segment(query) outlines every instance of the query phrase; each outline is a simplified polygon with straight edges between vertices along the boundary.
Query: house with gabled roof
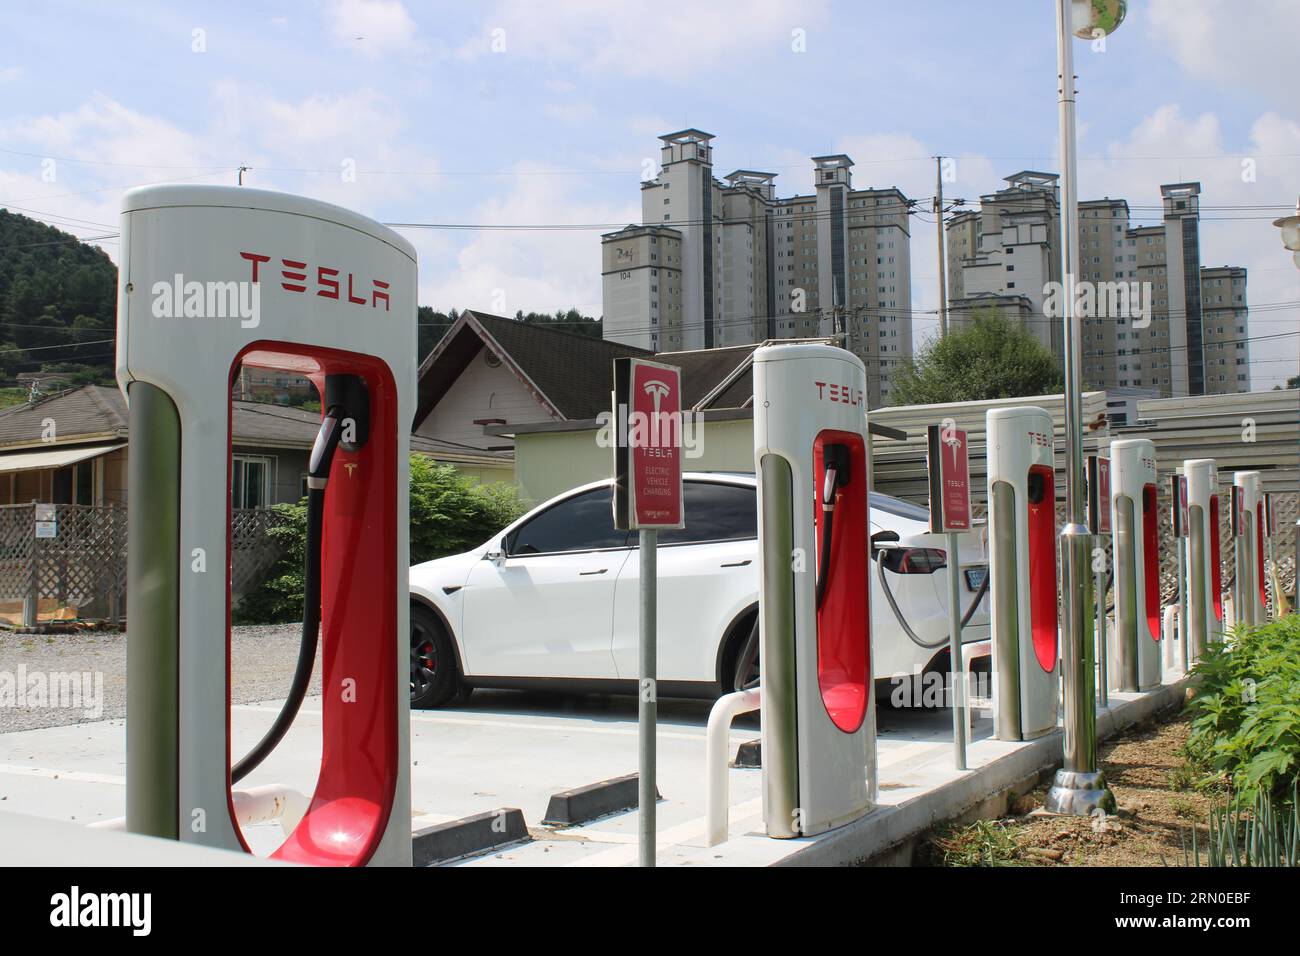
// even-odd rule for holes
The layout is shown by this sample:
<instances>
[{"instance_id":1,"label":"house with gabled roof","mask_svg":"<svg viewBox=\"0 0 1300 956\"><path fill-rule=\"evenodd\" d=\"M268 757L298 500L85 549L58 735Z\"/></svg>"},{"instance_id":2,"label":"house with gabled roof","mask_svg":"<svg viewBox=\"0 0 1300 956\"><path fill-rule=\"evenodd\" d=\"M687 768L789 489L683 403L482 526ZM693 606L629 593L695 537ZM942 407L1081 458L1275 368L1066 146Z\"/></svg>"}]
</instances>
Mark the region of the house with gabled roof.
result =
<instances>
[{"instance_id":1,"label":"house with gabled roof","mask_svg":"<svg viewBox=\"0 0 1300 956\"><path fill-rule=\"evenodd\" d=\"M0 410L0 505L38 503L103 505L127 503L129 417L126 400L117 387L85 384ZM305 493L307 462L320 422L320 412L274 404L232 400L232 507L253 508L298 501ZM412 436L411 450L487 481L512 480L513 466L509 455L485 451L468 451L431 438Z\"/></svg>"}]
</instances>

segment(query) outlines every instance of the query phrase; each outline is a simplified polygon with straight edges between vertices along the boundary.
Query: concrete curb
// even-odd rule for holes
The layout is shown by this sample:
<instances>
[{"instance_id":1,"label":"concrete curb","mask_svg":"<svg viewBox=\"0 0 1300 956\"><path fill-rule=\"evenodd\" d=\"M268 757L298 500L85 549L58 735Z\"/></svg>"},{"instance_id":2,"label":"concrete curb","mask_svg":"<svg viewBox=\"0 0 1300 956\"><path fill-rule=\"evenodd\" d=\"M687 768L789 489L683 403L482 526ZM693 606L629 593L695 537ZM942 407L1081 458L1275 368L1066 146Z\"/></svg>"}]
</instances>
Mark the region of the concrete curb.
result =
<instances>
[{"instance_id":1,"label":"concrete curb","mask_svg":"<svg viewBox=\"0 0 1300 956\"><path fill-rule=\"evenodd\" d=\"M638 773L633 773L551 795L542 824L550 826L571 826L587 822L612 813L635 809L638 805ZM663 798L656 790L656 801Z\"/></svg>"},{"instance_id":2,"label":"concrete curb","mask_svg":"<svg viewBox=\"0 0 1300 956\"><path fill-rule=\"evenodd\" d=\"M522 811L517 808L500 808L445 823L423 828L412 834L414 867L427 867L530 839Z\"/></svg>"},{"instance_id":3,"label":"concrete curb","mask_svg":"<svg viewBox=\"0 0 1300 956\"><path fill-rule=\"evenodd\" d=\"M903 856L904 844L936 825L960 818L975 809L988 810L971 816L1001 815L1010 797L1031 790L1044 771L1062 764L1062 730L1057 730L956 780L894 806L883 807L854 822L810 841L807 847L777 862L776 866L828 866L890 864L892 856ZM1098 740L1104 740L1182 700L1191 680L1185 677L1133 699L1115 702L1097 713Z\"/></svg>"}]
</instances>

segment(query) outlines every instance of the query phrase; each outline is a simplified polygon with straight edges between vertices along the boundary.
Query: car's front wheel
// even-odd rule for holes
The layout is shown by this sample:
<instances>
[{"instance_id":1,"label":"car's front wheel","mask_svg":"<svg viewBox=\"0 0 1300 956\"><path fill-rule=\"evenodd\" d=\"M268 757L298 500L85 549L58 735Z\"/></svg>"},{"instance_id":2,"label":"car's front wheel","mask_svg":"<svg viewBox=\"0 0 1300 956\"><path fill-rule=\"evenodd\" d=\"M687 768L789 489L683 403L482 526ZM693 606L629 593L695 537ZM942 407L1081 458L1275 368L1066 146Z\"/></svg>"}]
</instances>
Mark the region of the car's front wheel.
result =
<instances>
[{"instance_id":1,"label":"car's front wheel","mask_svg":"<svg viewBox=\"0 0 1300 956\"><path fill-rule=\"evenodd\" d=\"M426 607L413 604L410 611L410 705L412 709L441 707L451 701L460 690L454 651L450 638L437 615Z\"/></svg>"}]
</instances>

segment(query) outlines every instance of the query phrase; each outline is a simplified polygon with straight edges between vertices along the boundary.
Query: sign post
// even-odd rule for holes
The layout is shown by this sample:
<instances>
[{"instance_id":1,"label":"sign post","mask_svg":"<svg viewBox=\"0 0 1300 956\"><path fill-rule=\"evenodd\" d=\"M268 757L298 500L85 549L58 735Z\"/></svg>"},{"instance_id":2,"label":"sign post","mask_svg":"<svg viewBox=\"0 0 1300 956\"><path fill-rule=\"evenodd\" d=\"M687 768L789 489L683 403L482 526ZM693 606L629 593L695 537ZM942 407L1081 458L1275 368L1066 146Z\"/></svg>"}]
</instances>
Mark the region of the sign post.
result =
<instances>
[{"instance_id":1,"label":"sign post","mask_svg":"<svg viewBox=\"0 0 1300 956\"><path fill-rule=\"evenodd\" d=\"M1094 539L1093 567L1096 605L1095 637L1099 666L1098 704L1102 707L1108 707L1108 656L1107 639L1105 538L1111 534L1110 493L1110 459L1104 456L1092 455L1087 460L1087 477L1089 530Z\"/></svg>"},{"instance_id":2,"label":"sign post","mask_svg":"<svg viewBox=\"0 0 1300 956\"><path fill-rule=\"evenodd\" d=\"M657 530L685 527L682 482L682 426L680 369L639 359L614 359L613 413L618 434L614 446L614 484L613 507L615 528L639 531L639 647L638 736L639 762L638 787L639 824L638 828L639 866L654 867L656 852L657 600Z\"/></svg>"},{"instance_id":3,"label":"sign post","mask_svg":"<svg viewBox=\"0 0 1300 956\"><path fill-rule=\"evenodd\" d=\"M965 672L961 639L962 617L959 582L960 574L959 534L970 531L972 526L970 498L968 443L966 431L955 428L950 421L942 425L929 425L928 430L928 459L931 532L946 534L950 625L949 642L955 767L959 770L967 770L966 751L967 708Z\"/></svg>"},{"instance_id":4,"label":"sign post","mask_svg":"<svg viewBox=\"0 0 1300 956\"><path fill-rule=\"evenodd\" d=\"M1186 476L1177 473L1171 476L1171 492L1174 541L1177 558L1178 612L1177 634L1182 646L1180 650L1184 675L1190 669L1188 591L1186 584L1187 561L1186 550L1189 531L1188 493Z\"/></svg>"}]
</instances>

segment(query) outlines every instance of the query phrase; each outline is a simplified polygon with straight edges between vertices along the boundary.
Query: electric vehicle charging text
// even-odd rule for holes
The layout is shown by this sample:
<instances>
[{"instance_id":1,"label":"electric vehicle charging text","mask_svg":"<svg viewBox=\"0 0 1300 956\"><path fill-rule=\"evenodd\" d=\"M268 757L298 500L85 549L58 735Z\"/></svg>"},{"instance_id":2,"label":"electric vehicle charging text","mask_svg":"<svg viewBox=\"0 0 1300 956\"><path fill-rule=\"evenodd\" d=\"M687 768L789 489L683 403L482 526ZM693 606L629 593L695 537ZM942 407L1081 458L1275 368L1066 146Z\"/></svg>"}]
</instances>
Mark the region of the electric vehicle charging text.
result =
<instances>
[{"instance_id":1,"label":"electric vehicle charging text","mask_svg":"<svg viewBox=\"0 0 1300 956\"><path fill-rule=\"evenodd\" d=\"M1037 407L991 409L986 417L991 607L995 709L995 737L1004 740L1029 740L1050 732L1056 726L1059 689L1057 610L1057 579L1053 424L1049 412Z\"/></svg>"},{"instance_id":2,"label":"electric vehicle charging text","mask_svg":"<svg viewBox=\"0 0 1300 956\"><path fill-rule=\"evenodd\" d=\"M118 328L118 379L130 408L128 610L127 827L134 832L231 849L248 849L234 815L231 785L256 768L288 730L309 684L318 641L322 660L322 756L314 793L301 820L273 857L320 865L411 864L408 750L408 449L415 380L415 254L410 244L383 226L330 204L249 188L165 186L133 190L124 198ZM282 370L309 378L321 396L322 420L309 461L303 641L292 685L272 728L246 757L231 766L229 669L231 388L244 365ZM256 306L248 322L212 305L231 290ZM186 289L183 311L159 308L159 289Z\"/></svg>"},{"instance_id":3,"label":"electric vehicle charging text","mask_svg":"<svg viewBox=\"0 0 1300 956\"><path fill-rule=\"evenodd\" d=\"M874 803L876 775L874 695L871 667L865 373L861 360L844 350L824 344L762 346L754 352L755 456L759 495L761 690L764 816L768 835L782 838L816 834L864 815Z\"/></svg>"},{"instance_id":4,"label":"electric vehicle charging text","mask_svg":"<svg viewBox=\"0 0 1300 956\"><path fill-rule=\"evenodd\" d=\"M1159 585L1159 550L1157 475L1154 443L1148 439L1126 439L1112 442L1110 449L1112 468L1110 505L1114 538L1113 560L1116 597L1115 607L1116 639L1113 651L1114 666L1110 670L1112 689L1131 692L1148 689L1162 683L1162 669L1160 639L1162 631Z\"/></svg>"}]
</instances>

